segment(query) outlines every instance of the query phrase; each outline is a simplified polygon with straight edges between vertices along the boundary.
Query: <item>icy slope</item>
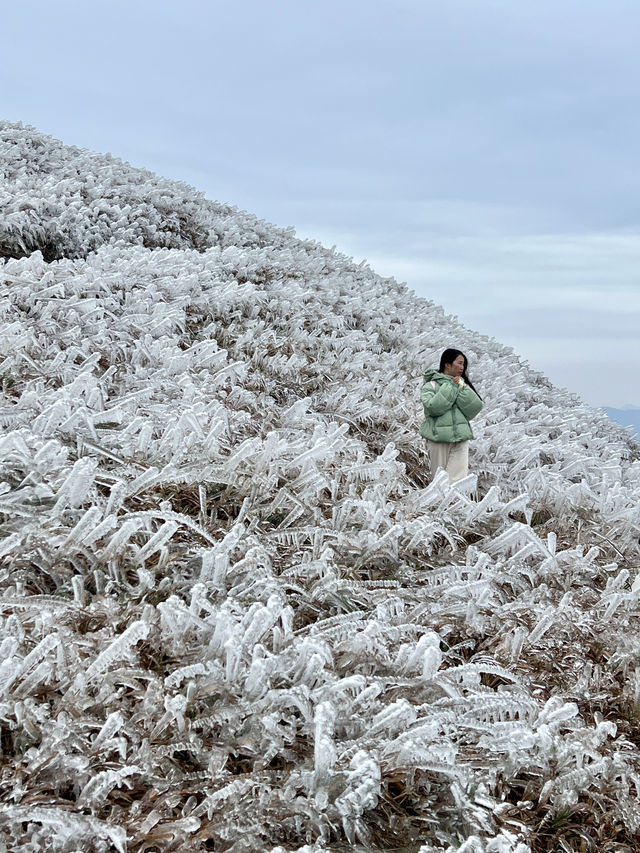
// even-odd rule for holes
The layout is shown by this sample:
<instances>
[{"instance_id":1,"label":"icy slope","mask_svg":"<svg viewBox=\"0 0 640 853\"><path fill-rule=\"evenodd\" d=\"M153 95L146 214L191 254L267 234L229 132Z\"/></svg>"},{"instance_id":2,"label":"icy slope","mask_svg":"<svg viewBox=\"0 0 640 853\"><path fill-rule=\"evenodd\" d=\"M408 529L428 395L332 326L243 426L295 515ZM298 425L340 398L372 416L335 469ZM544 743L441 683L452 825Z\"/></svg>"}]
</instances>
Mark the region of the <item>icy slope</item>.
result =
<instances>
[{"instance_id":1,"label":"icy slope","mask_svg":"<svg viewBox=\"0 0 640 853\"><path fill-rule=\"evenodd\" d=\"M344 840L384 849L510 851L558 849L558 843L638 843L640 670L638 646L640 475L637 446L605 417L525 367L511 351L466 329L434 305L349 259L112 158L70 149L32 129L0 123L2 169L0 235L1 408L0 563L0 721L4 759L0 812L0 840L10 849L169 851L323 849ZM419 433L421 372L450 344L465 350L486 405L477 423L470 478L453 490L443 476L431 483Z\"/></svg>"}]
</instances>

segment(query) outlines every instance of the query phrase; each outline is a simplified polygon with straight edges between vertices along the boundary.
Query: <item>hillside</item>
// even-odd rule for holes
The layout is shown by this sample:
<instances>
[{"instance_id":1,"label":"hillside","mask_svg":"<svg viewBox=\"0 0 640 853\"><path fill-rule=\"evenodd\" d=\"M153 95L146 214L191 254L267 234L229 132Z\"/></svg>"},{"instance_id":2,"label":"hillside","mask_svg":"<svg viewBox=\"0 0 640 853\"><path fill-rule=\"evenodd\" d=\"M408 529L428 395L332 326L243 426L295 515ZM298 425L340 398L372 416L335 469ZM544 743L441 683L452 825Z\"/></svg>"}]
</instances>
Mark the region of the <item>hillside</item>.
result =
<instances>
[{"instance_id":1,"label":"hillside","mask_svg":"<svg viewBox=\"0 0 640 853\"><path fill-rule=\"evenodd\" d=\"M117 159L71 148L20 124L0 123L0 297L1 459L0 510L1 775L0 841L9 851L319 851L347 844L389 850L513 853L559 850L640 850L639 452L627 432L526 366L512 351L465 328L439 307L350 259ZM453 487L442 473L431 482L419 431L421 374L450 344L464 350L486 407L475 422L470 477Z\"/></svg>"}]
</instances>

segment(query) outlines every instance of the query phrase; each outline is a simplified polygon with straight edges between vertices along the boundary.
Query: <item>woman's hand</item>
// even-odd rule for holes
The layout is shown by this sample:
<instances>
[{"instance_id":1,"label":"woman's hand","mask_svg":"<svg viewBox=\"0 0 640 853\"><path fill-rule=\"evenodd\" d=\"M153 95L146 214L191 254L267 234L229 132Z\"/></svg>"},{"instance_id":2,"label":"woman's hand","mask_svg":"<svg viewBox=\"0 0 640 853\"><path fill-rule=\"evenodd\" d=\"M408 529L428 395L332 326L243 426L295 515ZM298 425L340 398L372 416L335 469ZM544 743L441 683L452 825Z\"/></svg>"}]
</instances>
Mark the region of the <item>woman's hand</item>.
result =
<instances>
[{"instance_id":1,"label":"woman's hand","mask_svg":"<svg viewBox=\"0 0 640 853\"><path fill-rule=\"evenodd\" d=\"M456 384L459 384L460 382L460 376L455 376L451 378L454 380L452 381Z\"/></svg>"}]
</instances>

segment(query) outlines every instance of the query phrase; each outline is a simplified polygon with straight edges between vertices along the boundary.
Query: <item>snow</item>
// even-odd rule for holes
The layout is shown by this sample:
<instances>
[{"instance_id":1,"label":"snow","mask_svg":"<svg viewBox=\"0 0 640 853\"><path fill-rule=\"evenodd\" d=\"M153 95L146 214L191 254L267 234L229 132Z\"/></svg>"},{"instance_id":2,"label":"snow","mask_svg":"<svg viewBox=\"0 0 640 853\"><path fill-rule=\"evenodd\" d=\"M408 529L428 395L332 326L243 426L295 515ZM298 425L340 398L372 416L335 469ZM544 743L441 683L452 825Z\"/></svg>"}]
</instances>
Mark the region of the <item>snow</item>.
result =
<instances>
[{"instance_id":1,"label":"snow","mask_svg":"<svg viewBox=\"0 0 640 853\"><path fill-rule=\"evenodd\" d=\"M0 844L26 850L323 850L341 843L412 849L525 852L539 823L563 808L585 807L602 828L606 804L615 803L620 843L640 834L640 753L632 728L639 709L638 625L640 508L639 448L623 429L525 365L512 351L463 327L436 305L335 252L111 157L69 148L29 127L0 122L3 180L0 189L0 380L2 384L0 455L0 725L4 764L0 802ZM431 480L419 427L421 374L451 344L464 350L486 407L474 422L470 476L453 488L443 472Z\"/></svg>"}]
</instances>

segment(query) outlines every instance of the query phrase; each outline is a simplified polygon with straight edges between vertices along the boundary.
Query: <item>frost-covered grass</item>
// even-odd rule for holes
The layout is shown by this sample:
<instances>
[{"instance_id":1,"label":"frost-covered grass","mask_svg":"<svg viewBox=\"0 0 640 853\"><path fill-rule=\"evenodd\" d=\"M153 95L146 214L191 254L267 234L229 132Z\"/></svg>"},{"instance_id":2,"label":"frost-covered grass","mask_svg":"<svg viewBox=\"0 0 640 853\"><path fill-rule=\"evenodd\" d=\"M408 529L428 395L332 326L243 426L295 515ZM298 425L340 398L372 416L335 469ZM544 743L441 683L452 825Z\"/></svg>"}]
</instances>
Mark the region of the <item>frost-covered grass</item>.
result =
<instances>
[{"instance_id":1,"label":"frost-covered grass","mask_svg":"<svg viewBox=\"0 0 640 853\"><path fill-rule=\"evenodd\" d=\"M2 165L0 239L1 407L0 561L1 731L0 843L7 849L73 851L323 850L347 843L382 849L517 853L526 851L640 849L640 684L639 609L640 464L637 445L604 415L553 386L504 347L461 326L439 308L338 254L111 158L70 149L26 127L0 123ZM465 350L486 406L475 425L471 477L452 488L442 473L431 482L419 433L421 374L449 344Z\"/></svg>"}]
</instances>

